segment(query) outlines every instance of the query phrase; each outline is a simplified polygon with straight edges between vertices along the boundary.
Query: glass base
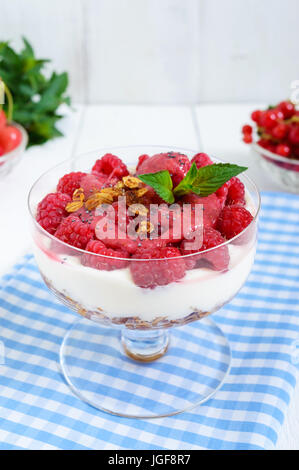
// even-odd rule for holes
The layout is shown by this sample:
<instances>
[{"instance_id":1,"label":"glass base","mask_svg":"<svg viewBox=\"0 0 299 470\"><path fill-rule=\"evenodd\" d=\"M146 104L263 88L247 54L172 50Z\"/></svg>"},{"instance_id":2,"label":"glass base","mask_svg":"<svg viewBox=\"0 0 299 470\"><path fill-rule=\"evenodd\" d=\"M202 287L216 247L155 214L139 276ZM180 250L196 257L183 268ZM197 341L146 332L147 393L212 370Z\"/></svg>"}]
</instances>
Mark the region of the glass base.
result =
<instances>
[{"instance_id":1,"label":"glass base","mask_svg":"<svg viewBox=\"0 0 299 470\"><path fill-rule=\"evenodd\" d=\"M67 333L61 346L60 355L60 364L67 383L78 397L96 408L120 416L134 418L154 418L173 415L190 409L206 401L220 388L229 372L231 359L230 347L223 333L210 318L205 318L195 323L171 330L170 341L167 330L146 331L124 330L106 327L82 318L76 322Z\"/></svg>"}]
</instances>

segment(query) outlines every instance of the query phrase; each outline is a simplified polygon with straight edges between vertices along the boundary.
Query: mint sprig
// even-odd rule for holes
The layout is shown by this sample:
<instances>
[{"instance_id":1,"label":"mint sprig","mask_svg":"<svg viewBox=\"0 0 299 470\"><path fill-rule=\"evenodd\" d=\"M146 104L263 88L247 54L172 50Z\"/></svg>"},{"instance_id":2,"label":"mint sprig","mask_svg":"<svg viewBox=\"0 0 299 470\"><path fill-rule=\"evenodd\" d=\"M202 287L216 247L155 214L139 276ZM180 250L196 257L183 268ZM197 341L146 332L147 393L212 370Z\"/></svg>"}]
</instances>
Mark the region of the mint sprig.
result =
<instances>
[{"instance_id":1,"label":"mint sprig","mask_svg":"<svg viewBox=\"0 0 299 470\"><path fill-rule=\"evenodd\" d=\"M168 170L163 170L155 173L151 173L140 175L137 177L146 184L152 187L155 191L162 199L171 204L175 201L172 189L173 189L173 183L170 174Z\"/></svg>"},{"instance_id":2,"label":"mint sprig","mask_svg":"<svg viewBox=\"0 0 299 470\"><path fill-rule=\"evenodd\" d=\"M202 197L205 197L213 193L229 180L233 177L247 170L247 167L239 166L235 164L225 163L219 163L210 165L197 169L195 162L194 162L183 180L182 180L173 191L173 185L169 171L165 170L153 173L138 175L139 179L148 185L152 187L159 196L168 203L173 203L174 201L191 192L192 192Z\"/></svg>"}]
</instances>

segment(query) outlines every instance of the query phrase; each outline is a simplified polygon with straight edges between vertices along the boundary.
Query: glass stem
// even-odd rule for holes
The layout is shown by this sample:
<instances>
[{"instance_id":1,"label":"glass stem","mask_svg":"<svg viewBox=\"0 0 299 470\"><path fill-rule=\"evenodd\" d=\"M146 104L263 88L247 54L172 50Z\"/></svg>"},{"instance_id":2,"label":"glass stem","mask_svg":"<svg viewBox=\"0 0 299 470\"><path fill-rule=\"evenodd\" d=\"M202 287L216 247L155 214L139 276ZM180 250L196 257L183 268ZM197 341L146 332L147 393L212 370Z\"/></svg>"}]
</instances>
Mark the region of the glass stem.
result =
<instances>
[{"instance_id":1,"label":"glass stem","mask_svg":"<svg viewBox=\"0 0 299 470\"><path fill-rule=\"evenodd\" d=\"M168 349L169 341L169 334L167 330L154 329L150 330L138 330L123 328L121 341L125 353L132 359L143 362L150 362L155 360L164 355Z\"/></svg>"}]
</instances>

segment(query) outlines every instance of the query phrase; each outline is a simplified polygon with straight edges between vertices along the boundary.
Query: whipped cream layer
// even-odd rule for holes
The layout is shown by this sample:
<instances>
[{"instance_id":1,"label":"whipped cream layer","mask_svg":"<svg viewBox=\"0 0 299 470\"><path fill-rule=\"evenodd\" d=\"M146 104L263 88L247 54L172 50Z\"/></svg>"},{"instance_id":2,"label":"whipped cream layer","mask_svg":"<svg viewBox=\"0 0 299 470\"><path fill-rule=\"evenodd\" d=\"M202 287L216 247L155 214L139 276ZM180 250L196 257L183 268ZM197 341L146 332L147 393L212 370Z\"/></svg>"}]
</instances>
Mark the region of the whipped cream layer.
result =
<instances>
[{"instance_id":1,"label":"whipped cream layer","mask_svg":"<svg viewBox=\"0 0 299 470\"><path fill-rule=\"evenodd\" d=\"M206 312L213 312L234 297L245 281L250 271L254 260L255 250L255 245L252 241L248 244L242 245L229 245L230 262L229 269L225 272L216 271L206 268L200 268L186 271L185 277L179 281L165 286L159 286L153 289L146 289L138 287L133 281L129 268L111 271L99 270L81 265L80 260L76 257L64 255L59 261L35 244L35 255L37 263L41 272L55 290L68 297L85 309L91 312L102 312L109 318L137 317L144 321L152 321L159 317L165 317L170 321L184 318L195 311Z\"/></svg>"}]
</instances>

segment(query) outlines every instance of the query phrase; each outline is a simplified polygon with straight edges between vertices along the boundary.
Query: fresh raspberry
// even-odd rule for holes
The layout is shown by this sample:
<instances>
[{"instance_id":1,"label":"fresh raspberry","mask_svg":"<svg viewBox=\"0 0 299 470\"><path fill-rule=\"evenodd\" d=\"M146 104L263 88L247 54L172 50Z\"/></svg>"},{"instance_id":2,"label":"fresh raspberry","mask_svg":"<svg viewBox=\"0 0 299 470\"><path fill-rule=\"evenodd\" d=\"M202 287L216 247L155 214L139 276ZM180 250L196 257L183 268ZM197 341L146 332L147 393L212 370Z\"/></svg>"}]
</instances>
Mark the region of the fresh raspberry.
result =
<instances>
[{"instance_id":1,"label":"fresh raspberry","mask_svg":"<svg viewBox=\"0 0 299 470\"><path fill-rule=\"evenodd\" d=\"M123 177L128 175L129 173L127 166L123 163L121 159L114 155L110 154L105 154L101 159L97 160L92 169L92 172L96 174L98 173L102 173L109 176L109 179L115 178L119 180Z\"/></svg>"},{"instance_id":2,"label":"fresh raspberry","mask_svg":"<svg viewBox=\"0 0 299 470\"><path fill-rule=\"evenodd\" d=\"M80 172L73 172L65 175L59 180L57 188L57 192L67 194L72 197L74 191L80 187L80 182L82 178L86 175L86 173Z\"/></svg>"},{"instance_id":3,"label":"fresh raspberry","mask_svg":"<svg viewBox=\"0 0 299 470\"><path fill-rule=\"evenodd\" d=\"M107 175L101 174L97 175L97 176L93 174L88 174L83 177L80 181L80 186L84 191L85 199L87 199L95 192L99 191L105 184L108 178Z\"/></svg>"},{"instance_id":4,"label":"fresh raspberry","mask_svg":"<svg viewBox=\"0 0 299 470\"><path fill-rule=\"evenodd\" d=\"M100 240L107 248L110 248L116 250L124 251L130 254L134 254L136 251L138 247L138 241L132 239L125 234L123 237L118 237L113 238L101 237Z\"/></svg>"},{"instance_id":5,"label":"fresh raspberry","mask_svg":"<svg viewBox=\"0 0 299 470\"><path fill-rule=\"evenodd\" d=\"M37 211L36 219L39 224L48 232L53 235L64 217L66 217L68 214L65 209L66 205L71 202L71 198L68 194L58 193L50 193L38 204Z\"/></svg>"},{"instance_id":6,"label":"fresh raspberry","mask_svg":"<svg viewBox=\"0 0 299 470\"><path fill-rule=\"evenodd\" d=\"M127 259L129 255L124 251L120 250L116 250L108 248L101 241L95 240L90 240L86 246L86 250L90 252L101 256L87 255L89 254L84 255L82 260L82 264L96 269L109 271L124 268L129 264ZM125 258L122 260L117 258Z\"/></svg>"},{"instance_id":7,"label":"fresh raspberry","mask_svg":"<svg viewBox=\"0 0 299 470\"><path fill-rule=\"evenodd\" d=\"M147 250L142 251L132 257L137 261L130 261L130 269L132 277L136 285L145 288L150 288L152 289L158 286L162 286L179 280L185 276L185 263L178 248L172 247L164 247L162 248L156 248L151 251ZM141 259L148 260L143 262Z\"/></svg>"},{"instance_id":8,"label":"fresh raspberry","mask_svg":"<svg viewBox=\"0 0 299 470\"><path fill-rule=\"evenodd\" d=\"M221 205L222 209L225 204L227 199L227 198L229 187L231 184L231 180L229 180L220 187L215 193L221 203Z\"/></svg>"},{"instance_id":9,"label":"fresh raspberry","mask_svg":"<svg viewBox=\"0 0 299 470\"><path fill-rule=\"evenodd\" d=\"M141 164L139 164L137 171L137 175L142 174L153 173L164 170L168 170L172 178L175 187L185 176L190 168L190 162L187 156L183 154L176 152L169 152L167 153L162 153L154 155L151 157L143 160Z\"/></svg>"},{"instance_id":10,"label":"fresh raspberry","mask_svg":"<svg viewBox=\"0 0 299 470\"><path fill-rule=\"evenodd\" d=\"M168 241L161 238L146 238L146 239L139 241L138 242L137 248L135 253L137 258L138 256L142 257L141 255L145 252L153 253L156 249L160 249L166 247Z\"/></svg>"},{"instance_id":11,"label":"fresh raspberry","mask_svg":"<svg viewBox=\"0 0 299 470\"><path fill-rule=\"evenodd\" d=\"M198 169L199 168L213 164L213 162L207 154L202 152L197 154L192 158L191 163L195 162Z\"/></svg>"},{"instance_id":12,"label":"fresh raspberry","mask_svg":"<svg viewBox=\"0 0 299 470\"><path fill-rule=\"evenodd\" d=\"M228 205L232 205L236 204L245 205L245 189L244 185L239 178L235 177L234 177L229 180L228 193L226 203Z\"/></svg>"},{"instance_id":13,"label":"fresh raspberry","mask_svg":"<svg viewBox=\"0 0 299 470\"><path fill-rule=\"evenodd\" d=\"M187 263L196 261L194 268L206 263L207 263L213 266L214 269L222 271L228 268L229 260L229 252L227 246L220 246L220 247L211 251L198 255L193 256L185 259ZM200 250L186 250L187 243L190 243L190 240L183 240L180 246L181 250L184 255L188 255L194 253L201 252L205 250L208 250L224 243L225 240L218 231L212 228L208 227L204 228L202 245Z\"/></svg>"},{"instance_id":14,"label":"fresh raspberry","mask_svg":"<svg viewBox=\"0 0 299 470\"><path fill-rule=\"evenodd\" d=\"M216 223L221 211L222 207L221 200L217 197L215 193L205 197L200 197L193 193L189 193L181 199L183 203L191 204L193 206L196 204L202 204L203 208L203 223L204 227L210 227L215 228Z\"/></svg>"},{"instance_id":15,"label":"fresh raspberry","mask_svg":"<svg viewBox=\"0 0 299 470\"><path fill-rule=\"evenodd\" d=\"M94 232L89 225L82 222L78 216L70 215L62 220L60 224L55 233L55 237L68 244L77 248L85 249L87 244L94 236Z\"/></svg>"},{"instance_id":16,"label":"fresh raspberry","mask_svg":"<svg viewBox=\"0 0 299 470\"><path fill-rule=\"evenodd\" d=\"M132 238L126 233L127 227L130 221L126 206L124 213L117 202L116 202L109 206L109 210L102 215L94 216L94 220L91 222L91 226L95 231L96 238L104 243L107 248L124 251L131 254L135 253L138 246L138 241Z\"/></svg>"},{"instance_id":17,"label":"fresh raspberry","mask_svg":"<svg viewBox=\"0 0 299 470\"><path fill-rule=\"evenodd\" d=\"M136 170L138 170L141 164L146 160L150 158L149 155L145 154L141 155L138 158L138 163L136 167Z\"/></svg>"},{"instance_id":18,"label":"fresh raspberry","mask_svg":"<svg viewBox=\"0 0 299 470\"><path fill-rule=\"evenodd\" d=\"M242 232L251 222L253 218L251 214L248 210L243 207L239 205L233 205L229 206L225 206L222 211L217 222L217 228L223 237L230 239Z\"/></svg>"}]
</instances>

